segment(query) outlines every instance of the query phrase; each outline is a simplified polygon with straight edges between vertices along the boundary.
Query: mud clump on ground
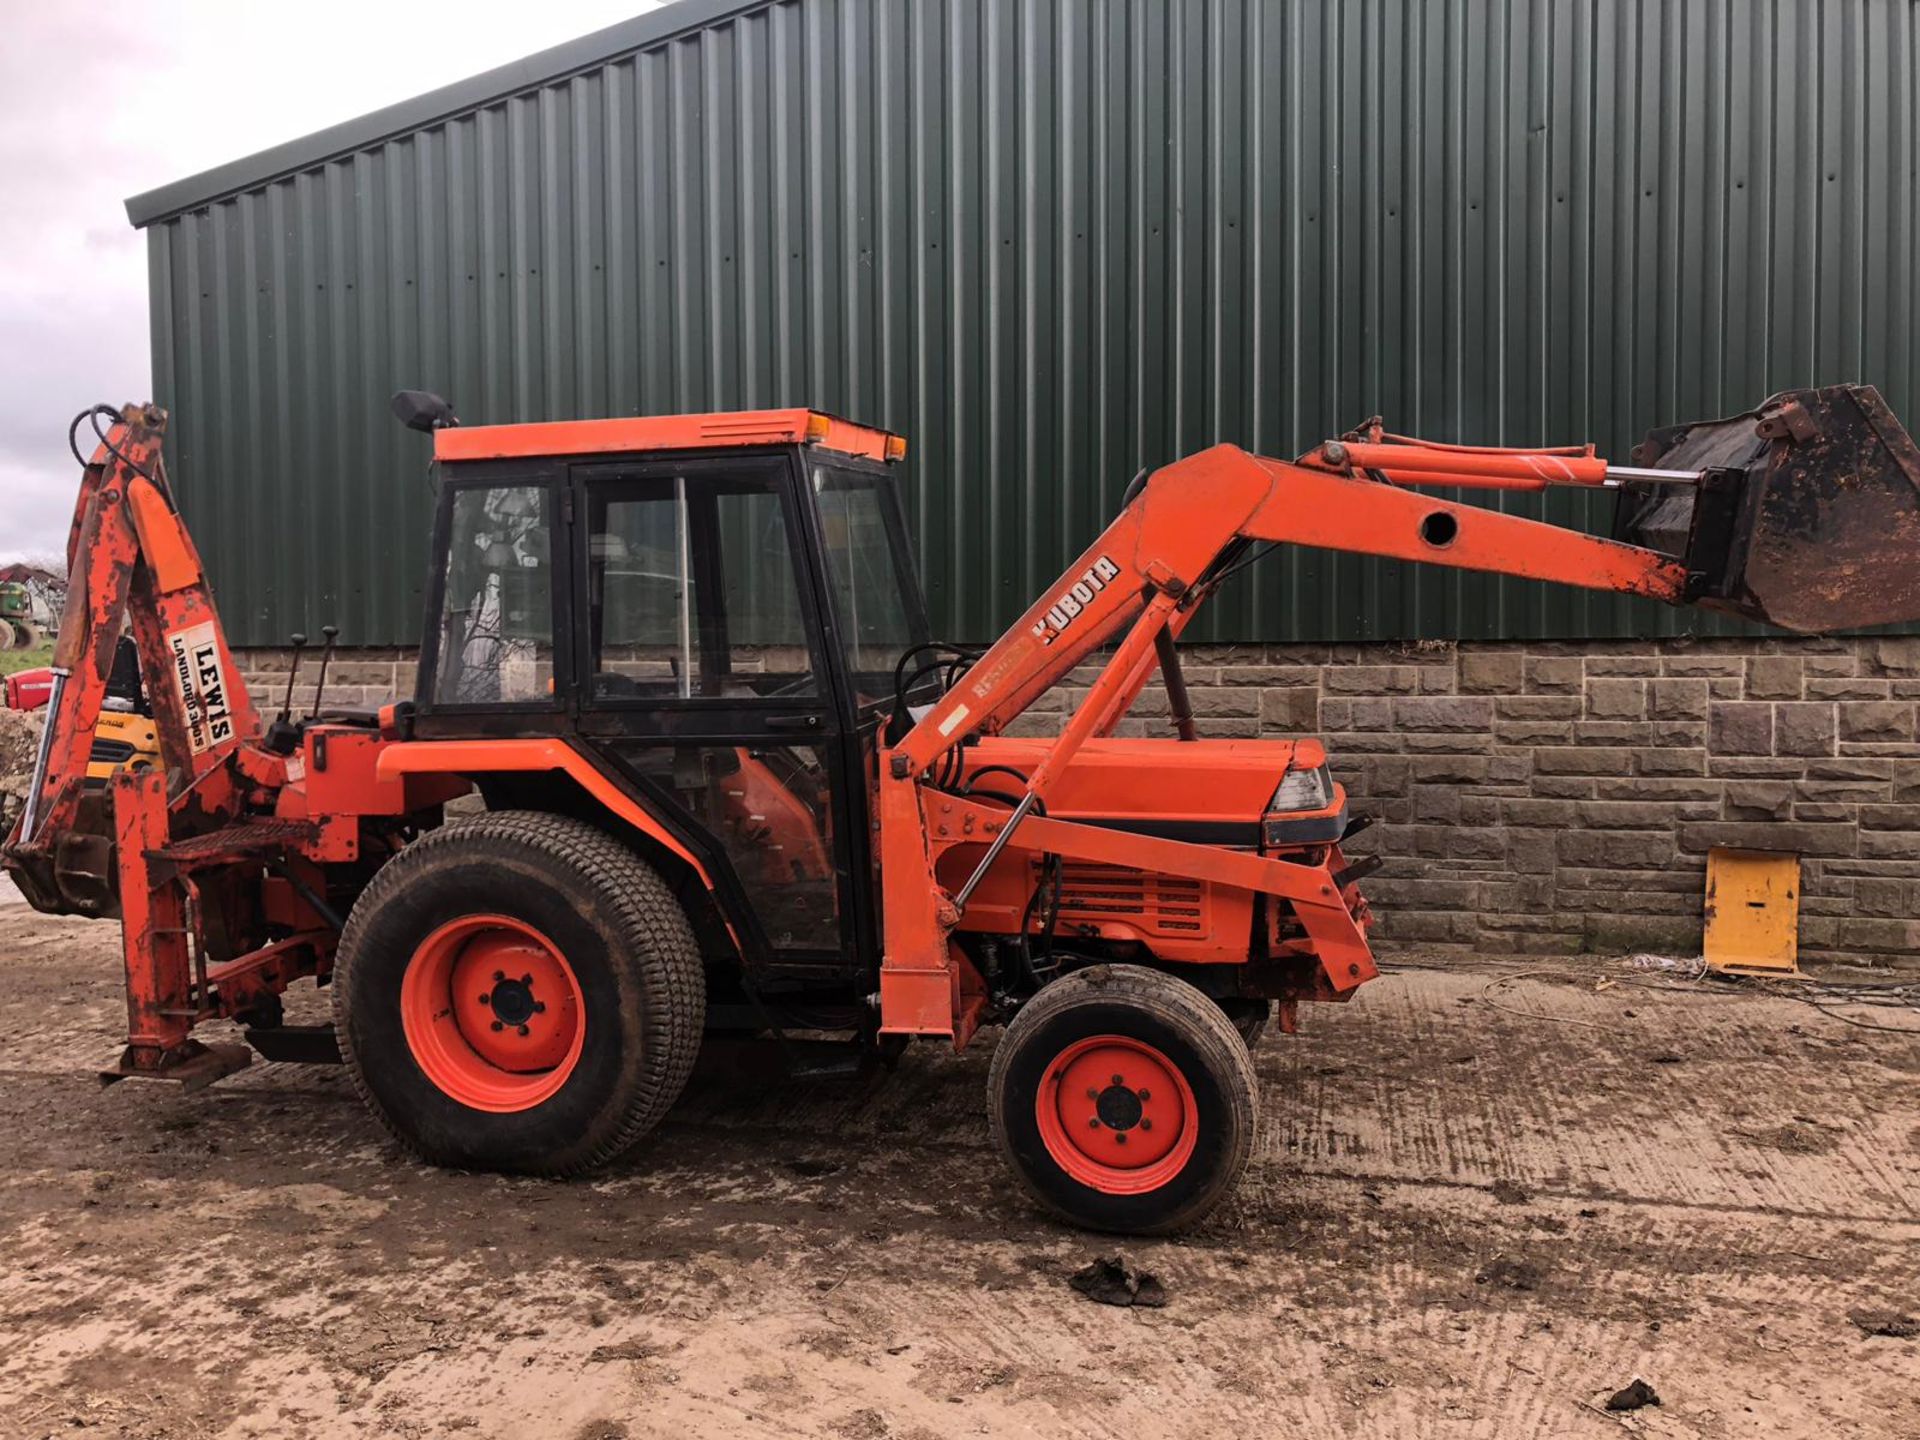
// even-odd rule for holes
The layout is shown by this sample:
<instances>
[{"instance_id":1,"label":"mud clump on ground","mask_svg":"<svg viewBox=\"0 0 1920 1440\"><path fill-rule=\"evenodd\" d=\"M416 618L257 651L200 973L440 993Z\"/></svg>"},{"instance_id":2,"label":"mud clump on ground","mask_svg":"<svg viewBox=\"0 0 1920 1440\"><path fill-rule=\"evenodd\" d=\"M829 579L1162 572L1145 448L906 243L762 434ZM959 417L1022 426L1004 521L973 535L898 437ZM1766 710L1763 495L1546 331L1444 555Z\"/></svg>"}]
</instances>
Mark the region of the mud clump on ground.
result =
<instances>
[{"instance_id":1,"label":"mud clump on ground","mask_svg":"<svg viewBox=\"0 0 1920 1440\"><path fill-rule=\"evenodd\" d=\"M1605 1403L1605 1409L1610 1412L1621 1412L1634 1411L1649 1406L1659 1406L1663 1403L1654 1388L1641 1378L1635 1377L1630 1384L1611 1395Z\"/></svg>"}]
</instances>

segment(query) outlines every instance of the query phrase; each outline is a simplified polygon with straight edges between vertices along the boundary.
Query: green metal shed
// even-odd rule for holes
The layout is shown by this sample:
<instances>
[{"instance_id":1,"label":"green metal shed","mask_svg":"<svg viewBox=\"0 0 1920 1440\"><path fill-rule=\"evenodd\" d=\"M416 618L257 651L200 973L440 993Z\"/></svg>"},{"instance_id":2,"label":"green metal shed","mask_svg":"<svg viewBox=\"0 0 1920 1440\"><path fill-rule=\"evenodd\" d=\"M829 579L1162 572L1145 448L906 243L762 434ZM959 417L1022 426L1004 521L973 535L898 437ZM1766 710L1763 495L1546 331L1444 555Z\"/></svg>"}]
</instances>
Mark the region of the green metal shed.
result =
<instances>
[{"instance_id":1,"label":"green metal shed","mask_svg":"<svg viewBox=\"0 0 1920 1440\"><path fill-rule=\"evenodd\" d=\"M155 391L175 415L174 471L239 644L272 644L331 620L350 644L414 642L429 510L424 443L388 418L387 395L405 385L442 390L470 423L809 403L908 434L907 488L937 630L960 639L996 634L1102 523L1134 471L1219 440L1289 455L1378 411L1403 431L1508 444L1591 439L1620 454L1650 425L1743 409L1775 389L1827 380L1875 382L1910 423L1920 418L1920 5L1911 0L928 0L686 0L523 61L128 201L129 216L149 232ZM1214 605L1215 638L1601 637L1713 626L1707 619L1549 587L1314 553L1273 559ZM1562 496L1550 513L1603 528L1605 496Z\"/></svg>"}]
</instances>

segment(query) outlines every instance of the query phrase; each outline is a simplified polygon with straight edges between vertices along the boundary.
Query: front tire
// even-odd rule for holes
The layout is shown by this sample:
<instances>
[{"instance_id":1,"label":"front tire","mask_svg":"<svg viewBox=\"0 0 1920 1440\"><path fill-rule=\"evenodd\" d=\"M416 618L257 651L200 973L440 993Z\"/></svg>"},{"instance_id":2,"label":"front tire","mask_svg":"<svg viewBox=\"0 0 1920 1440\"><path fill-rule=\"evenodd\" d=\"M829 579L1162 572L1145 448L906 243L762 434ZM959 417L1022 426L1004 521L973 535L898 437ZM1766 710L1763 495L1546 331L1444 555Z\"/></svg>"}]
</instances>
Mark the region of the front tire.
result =
<instances>
[{"instance_id":1,"label":"front tire","mask_svg":"<svg viewBox=\"0 0 1920 1440\"><path fill-rule=\"evenodd\" d=\"M1202 1220L1236 1185L1253 1151L1258 1090L1246 1046L1219 1005L1185 982L1157 971L1124 965L1088 967L1049 984L1017 1014L994 1053L989 1079L989 1107L994 1138L1018 1183L1035 1202L1077 1227L1134 1234L1162 1234Z\"/></svg>"},{"instance_id":2,"label":"front tire","mask_svg":"<svg viewBox=\"0 0 1920 1440\"><path fill-rule=\"evenodd\" d=\"M583 822L545 813L504 811L452 823L414 842L379 871L353 907L336 959L333 990L336 1035L356 1088L397 1140L423 1159L438 1165L560 1176L591 1169L619 1155L659 1122L684 1087L700 1043L705 1011L704 975L692 928L659 874L617 839Z\"/></svg>"}]
</instances>

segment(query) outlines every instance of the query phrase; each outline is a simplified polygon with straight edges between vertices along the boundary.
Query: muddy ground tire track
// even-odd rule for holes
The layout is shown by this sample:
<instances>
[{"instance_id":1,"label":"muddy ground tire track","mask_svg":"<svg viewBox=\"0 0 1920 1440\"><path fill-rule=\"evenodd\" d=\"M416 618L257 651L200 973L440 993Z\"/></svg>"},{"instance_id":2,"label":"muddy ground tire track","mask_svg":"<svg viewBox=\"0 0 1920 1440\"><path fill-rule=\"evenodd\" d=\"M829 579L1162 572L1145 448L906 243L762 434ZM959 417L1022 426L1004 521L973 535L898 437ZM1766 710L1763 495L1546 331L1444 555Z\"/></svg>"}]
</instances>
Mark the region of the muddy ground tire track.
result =
<instances>
[{"instance_id":1,"label":"muddy ground tire track","mask_svg":"<svg viewBox=\"0 0 1920 1440\"><path fill-rule=\"evenodd\" d=\"M1165 1311L1114 1311L1074 1296L1065 1277L1107 1243L1062 1228L1029 1209L1000 1171L979 1106L987 1054L914 1050L898 1073L873 1086L768 1086L752 1058L713 1050L661 1130L610 1169L567 1183L432 1171L411 1162L369 1120L339 1073L260 1065L202 1095L91 1080L122 1022L113 930L0 907L0 1019L11 1039L0 1077L0 1118L12 1139L0 1184L0 1436L643 1436L1221 1435L1259 1426L1315 1436L1610 1436L1624 1425L1587 1407L1641 1373L1664 1402L1627 1426L1672 1436L1920 1436L1920 1341L1868 1336L1847 1317L1862 1308L1920 1309L1920 1039L1858 1031L1786 1001L1679 990L1593 991L1599 960L1501 986L1517 1015L1481 1003L1494 968L1463 962L1397 973L1259 1048L1264 1138L1242 1191L1193 1236L1127 1247L1173 1290Z\"/></svg>"}]
</instances>

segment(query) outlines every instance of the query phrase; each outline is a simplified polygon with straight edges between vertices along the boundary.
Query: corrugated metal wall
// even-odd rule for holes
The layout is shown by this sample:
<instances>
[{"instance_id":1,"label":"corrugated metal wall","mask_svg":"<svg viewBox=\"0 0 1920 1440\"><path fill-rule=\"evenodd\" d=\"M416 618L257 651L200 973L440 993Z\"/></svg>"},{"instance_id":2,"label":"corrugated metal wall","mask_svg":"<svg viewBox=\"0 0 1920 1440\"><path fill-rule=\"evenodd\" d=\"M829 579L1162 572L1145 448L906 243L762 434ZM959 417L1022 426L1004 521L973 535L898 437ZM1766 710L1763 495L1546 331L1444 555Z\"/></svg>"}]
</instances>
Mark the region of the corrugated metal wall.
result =
<instances>
[{"instance_id":1,"label":"corrugated metal wall","mask_svg":"<svg viewBox=\"0 0 1920 1440\"><path fill-rule=\"evenodd\" d=\"M176 416L175 471L239 641L264 644L332 619L351 643L413 640L429 513L423 442L387 418L386 396L401 385L442 389L470 422L809 403L908 433L914 525L938 631L967 639L995 634L1105 521L1132 472L1220 439L1288 455L1375 412L1436 438L1526 443L1593 438L1618 455L1649 425L1739 409L1786 385L1861 378L1920 422L1919 10L1905 0L781 0L151 225L155 385ZM1214 635L1234 639L1595 636L1701 626L1704 619L1546 587L1314 554L1273 559L1215 606ZM1554 498L1553 518L1605 525L1601 496Z\"/></svg>"}]
</instances>

